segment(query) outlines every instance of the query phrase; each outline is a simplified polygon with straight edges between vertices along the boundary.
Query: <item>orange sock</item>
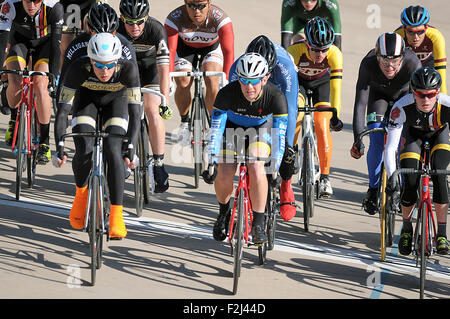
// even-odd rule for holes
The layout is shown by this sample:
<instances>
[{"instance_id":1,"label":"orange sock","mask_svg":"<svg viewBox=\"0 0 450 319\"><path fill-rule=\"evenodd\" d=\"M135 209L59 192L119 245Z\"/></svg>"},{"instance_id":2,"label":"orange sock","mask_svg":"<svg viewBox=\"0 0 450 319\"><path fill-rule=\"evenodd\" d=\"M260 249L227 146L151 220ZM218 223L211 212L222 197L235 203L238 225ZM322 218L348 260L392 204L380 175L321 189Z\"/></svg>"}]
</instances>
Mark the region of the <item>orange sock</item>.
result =
<instances>
[{"instance_id":1,"label":"orange sock","mask_svg":"<svg viewBox=\"0 0 450 319\"><path fill-rule=\"evenodd\" d=\"M69 217L71 228L77 229L81 229L84 227L85 219L86 208L87 204L88 190L87 186L80 188L76 186L76 193L70 213Z\"/></svg>"},{"instance_id":2,"label":"orange sock","mask_svg":"<svg viewBox=\"0 0 450 319\"><path fill-rule=\"evenodd\" d=\"M111 205L109 220L109 234L110 238L123 238L126 236L127 232L124 221L123 220L123 206L121 205Z\"/></svg>"}]
</instances>

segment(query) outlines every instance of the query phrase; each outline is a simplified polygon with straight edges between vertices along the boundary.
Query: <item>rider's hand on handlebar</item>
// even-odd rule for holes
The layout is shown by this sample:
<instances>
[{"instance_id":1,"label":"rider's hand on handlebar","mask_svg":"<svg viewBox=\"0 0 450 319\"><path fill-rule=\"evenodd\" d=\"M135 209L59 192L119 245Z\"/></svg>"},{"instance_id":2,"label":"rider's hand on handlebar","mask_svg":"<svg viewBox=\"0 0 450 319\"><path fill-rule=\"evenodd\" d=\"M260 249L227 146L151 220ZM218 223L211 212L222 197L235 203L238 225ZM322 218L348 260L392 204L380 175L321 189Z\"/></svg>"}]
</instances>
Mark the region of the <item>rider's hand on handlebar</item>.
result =
<instances>
[{"instance_id":1,"label":"rider's hand on handlebar","mask_svg":"<svg viewBox=\"0 0 450 319\"><path fill-rule=\"evenodd\" d=\"M202 175L203 178L205 182L209 184L213 184L217 175L217 163L213 163L208 165L208 169L203 172ZM211 171L213 172L211 176L210 170Z\"/></svg>"},{"instance_id":2,"label":"rider's hand on handlebar","mask_svg":"<svg viewBox=\"0 0 450 319\"><path fill-rule=\"evenodd\" d=\"M159 113L162 118L166 120L172 118L173 112L170 106L169 105L165 105L161 104L159 107Z\"/></svg>"},{"instance_id":3,"label":"rider's hand on handlebar","mask_svg":"<svg viewBox=\"0 0 450 319\"><path fill-rule=\"evenodd\" d=\"M392 175L388 180L385 191L389 196L391 196L396 192L400 191L400 186L398 183L398 182L397 178L394 178L394 180Z\"/></svg>"},{"instance_id":4,"label":"rider's hand on handlebar","mask_svg":"<svg viewBox=\"0 0 450 319\"><path fill-rule=\"evenodd\" d=\"M68 157L67 153L62 149L64 148L59 146L58 145L57 150L54 154L51 159L54 166L58 168L62 167L66 162Z\"/></svg>"},{"instance_id":5,"label":"rider's hand on handlebar","mask_svg":"<svg viewBox=\"0 0 450 319\"><path fill-rule=\"evenodd\" d=\"M336 132L341 131L343 127L343 122L338 118L335 119L337 120L333 120L333 117L330 121L330 126L331 130L335 131Z\"/></svg>"},{"instance_id":6,"label":"rider's hand on handlebar","mask_svg":"<svg viewBox=\"0 0 450 319\"><path fill-rule=\"evenodd\" d=\"M364 145L360 142L354 142L352 147L350 151L351 156L356 159L359 159L363 154L364 156Z\"/></svg>"}]
</instances>

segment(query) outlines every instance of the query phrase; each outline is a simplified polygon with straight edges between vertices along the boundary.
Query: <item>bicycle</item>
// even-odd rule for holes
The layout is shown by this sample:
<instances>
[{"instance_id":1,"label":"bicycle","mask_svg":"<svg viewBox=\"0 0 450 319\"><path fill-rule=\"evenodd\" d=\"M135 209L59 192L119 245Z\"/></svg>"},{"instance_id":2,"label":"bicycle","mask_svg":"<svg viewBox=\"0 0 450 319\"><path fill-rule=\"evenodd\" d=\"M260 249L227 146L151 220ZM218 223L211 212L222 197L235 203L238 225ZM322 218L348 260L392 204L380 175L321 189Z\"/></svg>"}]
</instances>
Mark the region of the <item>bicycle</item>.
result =
<instances>
[{"instance_id":1,"label":"bicycle","mask_svg":"<svg viewBox=\"0 0 450 319\"><path fill-rule=\"evenodd\" d=\"M136 148L136 156L138 157L139 163L134 170L134 185L135 199L136 213L137 217L141 217L144 204L148 204L150 200L150 196L154 193L154 186L155 184L153 172L153 166L154 162L150 154L149 148L148 121L144 110L141 117L140 133L139 131L138 144ZM165 96L161 93L152 89L146 88L141 88L141 92L154 94L160 97L163 105L167 105Z\"/></svg>"},{"instance_id":2,"label":"bicycle","mask_svg":"<svg viewBox=\"0 0 450 319\"><path fill-rule=\"evenodd\" d=\"M338 123L337 110L333 107L314 107L312 96L313 92L309 88L306 92L306 96L305 107L298 108L298 112L304 112L301 126L302 128L302 139L301 144L302 146L297 157L298 161L298 166L300 170L300 174L298 174L298 183L301 187L303 196L303 206L304 228L307 233L309 230L310 218L314 217L314 198L318 200L321 196L319 194L319 184L321 172L319 162L319 158L314 127L313 112L332 112L333 114L331 121L333 123Z\"/></svg>"},{"instance_id":3,"label":"bicycle","mask_svg":"<svg viewBox=\"0 0 450 319\"><path fill-rule=\"evenodd\" d=\"M20 195L22 188L22 174L27 169L27 177L28 187L32 188L34 183L37 163L36 158L39 145L39 123L37 117L32 78L35 76L47 76L50 80L50 87L54 87L55 80L53 74L46 72L29 70L28 63L23 70L6 70L0 71L0 74L15 74L22 77L22 94L18 109L12 140L12 144L11 148L16 158L16 181L15 194L16 200L20 200ZM27 61L31 60L32 48L27 52Z\"/></svg>"},{"instance_id":4,"label":"bicycle","mask_svg":"<svg viewBox=\"0 0 450 319\"><path fill-rule=\"evenodd\" d=\"M89 233L89 238L91 261L90 267L91 271L91 285L94 286L96 281L96 271L101 268L102 264L103 238L104 234L109 242L109 215L110 209L109 192L107 182L105 175L105 161L103 157L103 138L118 138L126 141L127 137L123 135L107 133L101 130L102 126L101 115L103 109L99 108L96 121L96 128L94 132L85 132L64 134L61 138L60 146L64 146L64 140L68 137L86 137L94 139L94 145L92 155L92 160L93 166L90 171L88 178L88 197L87 202L85 224L82 230ZM63 148L61 148L59 158L63 158Z\"/></svg>"},{"instance_id":5,"label":"bicycle","mask_svg":"<svg viewBox=\"0 0 450 319\"><path fill-rule=\"evenodd\" d=\"M400 193L398 191L391 195L389 195L385 192L387 184L387 173L384 166L384 162L381 162L380 176L377 193L377 210L379 214L380 222L380 253L381 261L386 261L386 253L387 247L391 247L394 243L395 229L395 216L401 214L399 203ZM387 134L387 130L386 126L374 128L368 129L360 133L357 138L356 143L360 143L362 153L364 150L364 145L362 141L363 137L375 133L384 133L384 143L386 142ZM399 176L398 178L399 186L401 182Z\"/></svg>"},{"instance_id":6,"label":"bicycle","mask_svg":"<svg viewBox=\"0 0 450 319\"><path fill-rule=\"evenodd\" d=\"M436 224L432 206L429 185L430 176L435 175L450 175L450 170L432 170L430 167L430 144L428 140L425 140L422 145L421 154L422 169L401 168L394 171L391 177L393 182L400 174L420 174L421 178L420 187L420 196L418 200L416 224L413 243L413 251L415 255L416 263L416 268L420 263L420 299L423 299L424 295L426 275L426 268L427 258L428 258L435 253L436 231Z\"/></svg>"},{"instance_id":7,"label":"bicycle","mask_svg":"<svg viewBox=\"0 0 450 319\"><path fill-rule=\"evenodd\" d=\"M216 76L221 76L221 83L225 83L226 76L224 72L208 71L200 71L201 56L198 53L195 58L194 71L184 72L170 72L170 77L192 77L194 82L194 94L191 105L190 112L189 130L190 130L192 136L191 145L193 147L194 167L194 187L199 188L199 179L203 171L204 165L204 155L207 149L208 137L207 131L210 126L210 116L207 111L204 98L203 77Z\"/></svg>"},{"instance_id":8,"label":"bicycle","mask_svg":"<svg viewBox=\"0 0 450 319\"><path fill-rule=\"evenodd\" d=\"M276 222L278 214L280 213L280 184L278 181L278 174L267 174L269 188L267 197L265 213L264 220L265 218L264 229L268 238L267 242L262 245L258 245L258 249L259 265L263 265L266 259L267 250L273 250L275 243Z\"/></svg>"}]
</instances>

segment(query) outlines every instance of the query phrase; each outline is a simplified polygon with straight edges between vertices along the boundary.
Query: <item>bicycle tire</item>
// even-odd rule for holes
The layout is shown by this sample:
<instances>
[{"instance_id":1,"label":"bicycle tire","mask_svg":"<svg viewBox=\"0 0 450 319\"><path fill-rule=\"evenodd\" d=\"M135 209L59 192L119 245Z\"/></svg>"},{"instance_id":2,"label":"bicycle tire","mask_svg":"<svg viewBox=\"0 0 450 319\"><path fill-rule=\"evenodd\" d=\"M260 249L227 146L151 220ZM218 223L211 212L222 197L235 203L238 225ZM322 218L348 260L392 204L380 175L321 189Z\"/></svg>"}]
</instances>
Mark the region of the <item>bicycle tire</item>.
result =
<instances>
[{"instance_id":1,"label":"bicycle tire","mask_svg":"<svg viewBox=\"0 0 450 319\"><path fill-rule=\"evenodd\" d=\"M428 240L428 233L427 229L428 219L428 205L425 201L419 213L420 219L420 251L419 255L420 263L420 299L424 299L424 295L426 276L426 261L427 263L426 256L426 243Z\"/></svg>"},{"instance_id":2,"label":"bicycle tire","mask_svg":"<svg viewBox=\"0 0 450 319\"><path fill-rule=\"evenodd\" d=\"M237 213L237 221L234 227L233 242L234 243L233 254L234 261L233 266L233 295L236 295L238 286L238 283L241 271L241 267L243 251L244 237L244 216L245 212L244 199L244 189L240 189L237 200L236 215Z\"/></svg>"},{"instance_id":3,"label":"bicycle tire","mask_svg":"<svg viewBox=\"0 0 450 319\"><path fill-rule=\"evenodd\" d=\"M151 195L153 191L153 187L152 186L154 182L152 177L153 175L153 165L146 166L150 158L149 142L148 129L148 124L145 119L141 121L141 132L140 139L139 143L141 143L141 148L142 152L139 158L140 163L139 164L141 168L142 187L143 191L143 196L144 204L149 204Z\"/></svg>"},{"instance_id":4,"label":"bicycle tire","mask_svg":"<svg viewBox=\"0 0 450 319\"><path fill-rule=\"evenodd\" d=\"M26 105L22 104L20 111L19 120L15 147L16 149L16 185L15 189L16 195L16 200L20 200L21 186L22 178L22 174L25 168L25 157L24 150L26 142Z\"/></svg>"},{"instance_id":5,"label":"bicycle tire","mask_svg":"<svg viewBox=\"0 0 450 319\"><path fill-rule=\"evenodd\" d=\"M269 185L267 197L266 201L266 205L264 213L264 230L265 232L268 236L268 240L269 240L268 228L269 224L269 216L271 215L272 205L272 200L271 200L273 195L272 193L271 186ZM263 265L265 261L268 247L268 241L260 245L258 245L258 263L259 265Z\"/></svg>"},{"instance_id":6,"label":"bicycle tire","mask_svg":"<svg viewBox=\"0 0 450 319\"><path fill-rule=\"evenodd\" d=\"M378 195L379 201L380 223L380 249L381 261L385 261L386 257L386 239L387 235L386 218L387 220L386 213L386 192L385 192L387 180L387 174L383 164L381 167L379 186L379 197Z\"/></svg>"},{"instance_id":7,"label":"bicycle tire","mask_svg":"<svg viewBox=\"0 0 450 319\"><path fill-rule=\"evenodd\" d=\"M279 209L280 202L279 193L280 195L279 188L278 186L275 195L273 191L271 197L271 209L269 212L267 230L268 239L267 244L267 249L269 250L273 250L275 245L275 238L276 228L277 216L279 212L278 207Z\"/></svg>"},{"instance_id":8,"label":"bicycle tire","mask_svg":"<svg viewBox=\"0 0 450 319\"><path fill-rule=\"evenodd\" d=\"M303 159L301 171L302 177L302 184L303 206L304 228L307 233L309 231L310 219L313 215L314 205L314 186L311 182L312 178L311 174L312 170L310 158L311 154L311 146L309 138L306 137L303 144Z\"/></svg>"},{"instance_id":9,"label":"bicycle tire","mask_svg":"<svg viewBox=\"0 0 450 319\"><path fill-rule=\"evenodd\" d=\"M199 185L199 178L202 172L201 168L202 164L202 138L201 133L203 128L201 126L202 123L201 118L201 107L199 98L196 95L193 100L192 104L194 108L194 114L193 137L193 146L194 168L194 188L198 189Z\"/></svg>"},{"instance_id":10,"label":"bicycle tire","mask_svg":"<svg viewBox=\"0 0 450 319\"><path fill-rule=\"evenodd\" d=\"M134 169L133 175L134 179L134 192L136 215L138 217L142 216L142 211L144 202L143 175L142 166L140 162ZM142 139L140 135L139 138L139 142L137 143L136 152L139 159L141 158L141 153L143 152L142 147Z\"/></svg>"},{"instance_id":11,"label":"bicycle tire","mask_svg":"<svg viewBox=\"0 0 450 319\"><path fill-rule=\"evenodd\" d=\"M101 237L101 233L99 230L99 221L98 215L100 212L100 203L101 197L100 186L99 182L98 177L94 176L91 181L91 198L89 210L89 230L90 248L91 262L90 266L91 272L91 286L94 286L96 282L96 272L98 268L99 254L99 237Z\"/></svg>"},{"instance_id":12,"label":"bicycle tire","mask_svg":"<svg viewBox=\"0 0 450 319\"><path fill-rule=\"evenodd\" d=\"M31 188L33 187L35 179L37 162L37 147L39 143L39 137L38 122L35 108L33 106L30 117L31 118L30 127L30 139L31 139L30 143L31 147L30 154L27 155L27 175L28 187Z\"/></svg>"}]
</instances>

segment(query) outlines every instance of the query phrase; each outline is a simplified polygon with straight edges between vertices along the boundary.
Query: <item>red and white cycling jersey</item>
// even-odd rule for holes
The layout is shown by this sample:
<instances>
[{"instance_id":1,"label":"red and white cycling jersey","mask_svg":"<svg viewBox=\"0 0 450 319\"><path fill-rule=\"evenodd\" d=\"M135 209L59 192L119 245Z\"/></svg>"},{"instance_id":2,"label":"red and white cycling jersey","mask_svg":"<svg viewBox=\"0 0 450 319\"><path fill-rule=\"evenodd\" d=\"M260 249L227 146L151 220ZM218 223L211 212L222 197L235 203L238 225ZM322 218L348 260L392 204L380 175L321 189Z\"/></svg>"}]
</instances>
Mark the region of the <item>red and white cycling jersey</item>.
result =
<instances>
[{"instance_id":1,"label":"red and white cycling jersey","mask_svg":"<svg viewBox=\"0 0 450 319\"><path fill-rule=\"evenodd\" d=\"M230 17L221 9L214 5L210 5L209 11L205 22L198 26L190 19L185 4L169 13L165 22L165 27L167 31L170 51L170 58L171 72L173 69L176 50L178 42L178 37L188 46L195 48L204 48L212 45L219 41L224 57L224 65L223 69L227 74L233 62L234 56L234 36L232 24Z\"/></svg>"}]
</instances>

